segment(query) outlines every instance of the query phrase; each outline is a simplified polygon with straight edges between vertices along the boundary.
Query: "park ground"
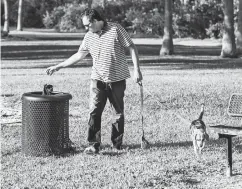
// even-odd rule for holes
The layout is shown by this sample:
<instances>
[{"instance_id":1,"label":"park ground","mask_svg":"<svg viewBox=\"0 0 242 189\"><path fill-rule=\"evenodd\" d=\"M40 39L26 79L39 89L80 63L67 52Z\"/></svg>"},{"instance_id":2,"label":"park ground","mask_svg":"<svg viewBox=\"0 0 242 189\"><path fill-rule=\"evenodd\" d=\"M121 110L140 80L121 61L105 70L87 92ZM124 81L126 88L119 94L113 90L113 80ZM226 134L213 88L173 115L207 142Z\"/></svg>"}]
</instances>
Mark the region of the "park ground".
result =
<instances>
[{"instance_id":1,"label":"park ground","mask_svg":"<svg viewBox=\"0 0 242 189\"><path fill-rule=\"evenodd\" d=\"M1 178L2 188L125 188L170 188L174 189L181 188L237 189L242 188L242 155L242 141L240 137L233 138L233 176L229 178L225 177L226 161L225 141L217 138L217 134L209 132L209 126L219 124L238 124L238 120L233 120L227 115L226 111L230 95L235 92L242 92L242 72L241 58L233 59L223 59L219 57L221 46L220 41L208 42L188 39L174 41L176 54L172 56L160 57L157 54L160 48L160 39L135 39L141 58L141 68L144 78L143 83L145 91L144 111L145 135L150 144L149 148L144 150L140 149L140 140L141 136L140 101L139 87L131 79L127 80L127 85L125 101L126 106L125 110L126 120L125 125L124 150L118 152L111 149L110 134L112 109L108 102L103 114L102 125L102 148L100 154L92 156L81 153L86 145L88 113L89 83L91 67L91 62L89 58L73 67L62 70L50 77L45 74L45 67L60 62L76 51L79 45L79 40L18 40L2 41L1 80L1 130L2 134L1 151ZM21 95L26 92L42 90L44 83L52 83L56 91L68 92L72 94L69 113L70 137L77 147L75 152L64 156L34 157L26 157L21 152ZM204 119L211 139L207 142L200 160L196 159L191 142L189 125L192 120L196 119L199 113L201 103L205 103L205 112ZM129 56L128 58L131 74L133 69Z\"/></svg>"}]
</instances>

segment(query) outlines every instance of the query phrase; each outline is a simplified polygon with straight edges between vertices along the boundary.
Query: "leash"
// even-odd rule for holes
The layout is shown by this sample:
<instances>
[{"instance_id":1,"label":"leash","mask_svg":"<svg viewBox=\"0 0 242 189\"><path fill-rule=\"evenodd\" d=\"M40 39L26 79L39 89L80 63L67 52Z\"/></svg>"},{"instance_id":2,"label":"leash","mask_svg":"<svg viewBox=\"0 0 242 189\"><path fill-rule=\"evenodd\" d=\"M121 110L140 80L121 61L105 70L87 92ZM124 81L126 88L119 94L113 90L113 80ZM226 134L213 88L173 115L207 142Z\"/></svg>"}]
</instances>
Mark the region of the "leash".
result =
<instances>
[{"instance_id":1,"label":"leash","mask_svg":"<svg viewBox=\"0 0 242 189\"><path fill-rule=\"evenodd\" d=\"M144 98L143 91L143 86L141 81L139 82L138 83L140 87L140 91L141 103L141 108L140 112L141 116L141 121L142 127L141 125L142 131L142 136L144 136L144 122L143 107Z\"/></svg>"},{"instance_id":2,"label":"leash","mask_svg":"<svg viewBox=\"0 0 242 189\"><path fill-rule=\"evenodd\" d=\"M140 112L141 116L141 123L142 121L141 126L142 131L141 144L141 148L144 149L148 147L149 143L145 138L144 133L144 121L143 106L144 98L143 85L141 81L139 82L138 83L140 87L140 91L141 103L141 108Z\"/></svg>"}]
</instances>

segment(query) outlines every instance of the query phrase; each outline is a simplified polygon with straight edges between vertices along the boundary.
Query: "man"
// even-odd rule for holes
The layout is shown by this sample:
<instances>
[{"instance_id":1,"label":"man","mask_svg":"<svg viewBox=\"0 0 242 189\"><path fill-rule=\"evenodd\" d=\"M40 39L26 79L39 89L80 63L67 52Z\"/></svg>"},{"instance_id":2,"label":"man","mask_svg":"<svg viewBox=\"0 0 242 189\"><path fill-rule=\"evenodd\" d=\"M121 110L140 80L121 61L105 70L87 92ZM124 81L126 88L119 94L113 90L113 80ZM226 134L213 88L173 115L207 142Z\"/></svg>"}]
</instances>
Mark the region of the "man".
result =
<instances>
[{"instance_id":1,"label":"man","mask_svg":"<svg viewBox=\"0 0 242 189\"><path fill-rule=\"evenodd\" d=\"M88 138L89 146L83 152L94 154L99 152L101 140L101 116L108 98L115 111L115 121L112 126L111 140L113 144L113 147L119 150L122 146L123 135L124 131L124 93L126 86L126 81L130 76L128 66L125 55L125 48L128 48L130 52L134 66L134 73L133 77L134 81L138 83L142 80L142 76L139 65L138 54L136 48L127 32L118 24L105 21L95 9L86 9L83 14L82 17L83 24L87 31L82 43L79 48L78 52L73 55L68 59L58 65L49 67L46 71L48 75L52 75L56 71L60 69L74 64L81 60L89 53L91 54L93 61L90 90L90 116L88 124Z\"/></svg>"}]
</instances>

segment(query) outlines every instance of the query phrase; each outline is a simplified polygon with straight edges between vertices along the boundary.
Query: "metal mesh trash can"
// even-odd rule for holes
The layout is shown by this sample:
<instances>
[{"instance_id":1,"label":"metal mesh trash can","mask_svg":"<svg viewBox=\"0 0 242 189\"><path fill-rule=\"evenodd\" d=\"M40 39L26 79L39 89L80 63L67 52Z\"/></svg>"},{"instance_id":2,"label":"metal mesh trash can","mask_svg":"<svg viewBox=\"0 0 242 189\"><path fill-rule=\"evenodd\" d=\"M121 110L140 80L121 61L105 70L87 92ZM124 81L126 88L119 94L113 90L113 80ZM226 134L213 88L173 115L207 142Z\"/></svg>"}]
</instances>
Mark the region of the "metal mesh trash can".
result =
<instances>
[{"instance_id":1,"label":"metal mesh trash can","mask_svg":"<svg viewBox=\"0 0 242 189\"><path fill-rule=\"evenodd\" d=\"M70 148L69 129L69 100L73 97L67 93L51 93L54 95L42 95L42 92L30 92L22 95L22 151L25 155L34 156L45 156L52 155L61 154L65 152Z\"/></svg>"}]
</instances>

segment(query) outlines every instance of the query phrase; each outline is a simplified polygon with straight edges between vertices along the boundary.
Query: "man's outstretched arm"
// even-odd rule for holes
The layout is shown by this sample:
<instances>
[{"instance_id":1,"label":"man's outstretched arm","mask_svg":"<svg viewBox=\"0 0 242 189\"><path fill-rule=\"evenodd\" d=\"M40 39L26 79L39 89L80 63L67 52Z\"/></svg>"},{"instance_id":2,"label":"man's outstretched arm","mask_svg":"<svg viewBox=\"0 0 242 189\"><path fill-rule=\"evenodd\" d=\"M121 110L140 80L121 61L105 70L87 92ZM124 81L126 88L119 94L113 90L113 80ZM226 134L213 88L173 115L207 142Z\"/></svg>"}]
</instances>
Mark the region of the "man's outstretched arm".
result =
<instances>
[{"instance_id":1,"label":"man's outstretched arm","mask_svg":"<svg viewBox=\"0 0 242 189\"><path fill-rule=\"evenodd\" d=\"M85 58L85 56L89 53L86 51L78 51L78 52L74 54L66 60L65 61L58 64L54 66L49 67L46 69L46 73L49 75L51 75L55 72L61 69L62 68L64 68L75 64L84 58Z\"/></svg>"}]
</instances>

